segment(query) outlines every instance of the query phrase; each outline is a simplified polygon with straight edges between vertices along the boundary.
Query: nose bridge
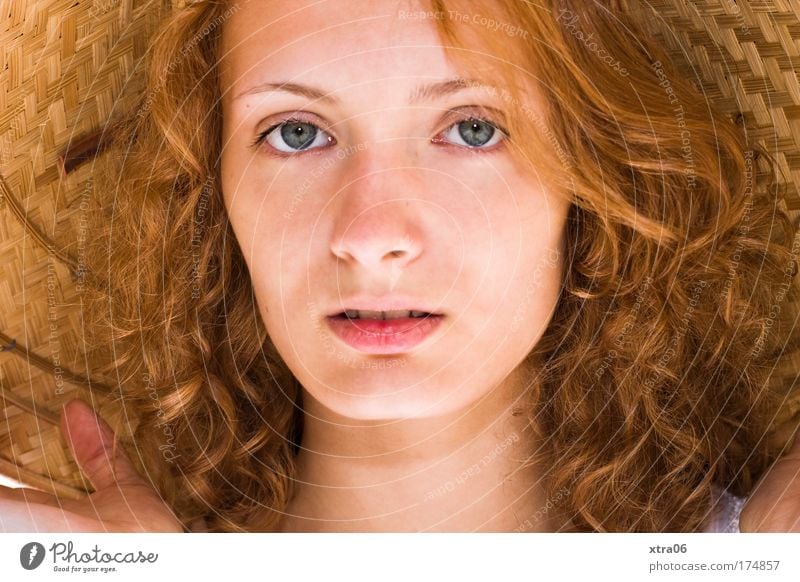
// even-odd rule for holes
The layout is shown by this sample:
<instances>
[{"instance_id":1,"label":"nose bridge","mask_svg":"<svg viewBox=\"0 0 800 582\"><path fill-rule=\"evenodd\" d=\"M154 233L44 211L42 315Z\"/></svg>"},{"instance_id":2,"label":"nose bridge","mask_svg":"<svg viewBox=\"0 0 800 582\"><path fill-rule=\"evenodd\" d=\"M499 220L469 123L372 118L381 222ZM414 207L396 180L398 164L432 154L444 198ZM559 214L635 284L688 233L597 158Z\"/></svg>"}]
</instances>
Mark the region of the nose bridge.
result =
<instances>
[{"instance_id":1,"label":"nose bridge","mask_svg":"<svg viewBox=\"0 0 800 582\"><path fill-rule=\"evenodd\" d=\"M413 146L400 140L394 140L364 147L343 159L343 178L334 209L334 226L331 238L331 250L341 260L348 261L375 268L387 261L404 264L415 259L421 251L421 230L417 219L424 194L421 190L420 170L413 167Z\"/></svg>"}]
</instances>

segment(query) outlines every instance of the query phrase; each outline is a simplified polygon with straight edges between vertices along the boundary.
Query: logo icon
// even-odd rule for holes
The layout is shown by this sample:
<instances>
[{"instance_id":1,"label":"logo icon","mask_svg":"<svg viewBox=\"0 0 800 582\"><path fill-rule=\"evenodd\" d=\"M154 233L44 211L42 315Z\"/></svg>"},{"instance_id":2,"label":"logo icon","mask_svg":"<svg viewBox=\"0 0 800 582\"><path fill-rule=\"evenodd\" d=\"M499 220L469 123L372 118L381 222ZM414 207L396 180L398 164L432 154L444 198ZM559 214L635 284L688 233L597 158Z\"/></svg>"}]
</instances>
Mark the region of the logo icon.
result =
<instances>
[{"instance_id":1,"label":"logo icon","mask_svg":"<svg viewBox=\"0 0 800 582\"><path fill-rule=\"evenodd\" d=\"M20 562L23 568L27 570L32 570L41 565L45 557L45 549L43 545L37 542L29 542L23 546L20 552Z\"/></svg>"}]
</instances>

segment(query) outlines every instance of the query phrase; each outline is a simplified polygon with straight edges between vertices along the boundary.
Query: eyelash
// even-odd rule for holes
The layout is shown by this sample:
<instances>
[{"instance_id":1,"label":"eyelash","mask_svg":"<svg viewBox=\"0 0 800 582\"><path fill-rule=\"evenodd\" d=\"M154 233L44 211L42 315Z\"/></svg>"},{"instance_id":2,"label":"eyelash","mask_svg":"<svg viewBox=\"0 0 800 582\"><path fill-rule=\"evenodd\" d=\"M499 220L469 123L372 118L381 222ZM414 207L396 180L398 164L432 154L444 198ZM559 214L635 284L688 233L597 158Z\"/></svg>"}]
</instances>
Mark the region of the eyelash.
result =
<instances>
[{"instance_id":1,"label":"eyelash","mask_svg":"<svg viewBox=\"0 0 800 582\"><path fill-rule=\"evenodd\" d=\"M251 148L258 149L265 147L266 138L273 131L285 125L293 123L302 123L312 125L318 130L325 131L317 125L301 117L292 116L271 126L258 134L256 138L251 144ZM504 127L493 121L491 117L480 114L463 115L462 117L449 125L439 135L445 133L454 126L470 120L475 120L489 125L502 133L504 137L500 140L499 144L509 139L509 132ZM464 146L443 141L438 139L435 143L441 143L447 146L454 147L459 149L482 153L490 153L494 151L498 148L497 144L490 148ZM277 150L268 152L272 155L280 157L292 157L300 154L317 152L325 147L318 147L307 150L298 150L293 153L282 152Z\"/></svg>"}]
</instances>

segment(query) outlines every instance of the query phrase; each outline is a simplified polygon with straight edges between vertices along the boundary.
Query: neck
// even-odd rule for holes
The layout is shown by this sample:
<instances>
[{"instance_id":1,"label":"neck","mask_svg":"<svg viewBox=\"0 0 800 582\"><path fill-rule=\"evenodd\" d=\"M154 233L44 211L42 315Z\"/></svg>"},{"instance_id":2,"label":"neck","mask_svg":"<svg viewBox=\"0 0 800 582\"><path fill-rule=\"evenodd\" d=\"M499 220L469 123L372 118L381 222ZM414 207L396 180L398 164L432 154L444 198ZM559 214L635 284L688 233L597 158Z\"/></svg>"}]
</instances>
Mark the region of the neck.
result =
<instances>
[{"instance_id":1,"label":"neck","mask_svg":"<svg viewBox=\"0 0 800 582\"><path fill-rule=\"evenodd\" d=\"M520 393L520 375L518 371L496 387L479 403L445 417L383 421L357 421L337 415L304 392L305 413L302 446L297 458L294 496L285 510L279 531L330 532L359 531L556 531L555 516L542 509L547 506L544 473L530 458L538 443L529 420L529 403L515 396Z\"/></svg>"}]
</instances>

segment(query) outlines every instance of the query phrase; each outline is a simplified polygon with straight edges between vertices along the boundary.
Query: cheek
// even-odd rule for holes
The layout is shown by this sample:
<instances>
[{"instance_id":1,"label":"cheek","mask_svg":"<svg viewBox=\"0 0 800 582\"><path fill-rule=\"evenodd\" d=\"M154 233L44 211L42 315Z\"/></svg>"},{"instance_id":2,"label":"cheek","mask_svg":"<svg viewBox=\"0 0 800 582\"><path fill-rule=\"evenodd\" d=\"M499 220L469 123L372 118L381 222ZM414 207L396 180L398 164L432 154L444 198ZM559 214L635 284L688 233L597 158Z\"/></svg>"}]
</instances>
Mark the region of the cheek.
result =
<instances>
[{"instance_id":1,"label":"cheek","mask_svg":"<svg viewBox=\"0 0 800 582\"><path fill-rule=\"evenodd\" d=\"M524 272L524 279L520 281L517 287L518 299L512 322L512 332L526 320L534 325L534 332L537 336L543 332L552 315L560 294L563 268L560 246L556 241L552 246L540 247L541 252L532 257L530 265Z\"/></svg>"},{"instance_id":2,"label":"cheek","mask_svg":"<svg viewBox=\"0 0 800 582\"><path fill-rule=\"evenodd\" d=\"M223 189L226 209L230 223L248 270L257 303L262 314L273 313L278 309L276 303L285 292L281 290L281 282L294 281L296 276L290 271L297 267L302 252L291 252L287 249L297 248L294 241L286 239L292 233L287 227L287 220L282 217L277 204L278 200L272 191L260 185L270 183L261 179L241 179L239 175L234 179L229 175L223 178ZM283 277L275 276L282 272Z\"/></svg>"},{"instance_id":3,"label":"cheek","mask_svg":"<svg viewBox=\"0 0 800 582\"><path fill-rule=\"evenodd\" d=\"M296 210L303 209L299 204L294 212L290 211L289 204L297 187L297 178L286 167L266 170L264 161L256 155L235 151L223 158L222 180L225 203L234 233L250 267L264 264L265 259L276 260L280 258L281 246L290 248L294 245L292 225L303 219Z\"/></svg>"},{"instance_id":4,"label":"cheek","mask_svg":"<svg viewBox=\"0 0 800 582\"><path fill-rule=\"evenodd\" d=\"M532 193L527 199L518 198L515 204L511 203L497 210L493 218L494 226L490 235L485 235L485 240L491 239L490 247L483 250L480 261L485 273L482 277L484 283L474 288L481 293L480 307L484 313L494 313L497 333L518 335L518 341L532 341L540 336L551 316L560 293L563 270L563 239L566 216L566 207L552 204L540 193Z\"/></svg>"},{"instance_id":5,"label":"cheek","mask_svg":"<svg viewBox=\"0 0 800 582\"><path fill-rule=\"evenodd\" d=\"M469 239L470 249L479 250L487 270L507 282L532 281L542 283L559 277L565 224L567 211L563 203L554 202L541 191L525 190L523 184L515 191L525 193L498 199L489 208L490 212L488 223L484 220L483 225L473 224Z\"/></svg>"},{"instance_id":6,"label":"cheek","mask_svg":"<svg viewBox=\"0 0 800 582\"><path fill-rule=\"evenodd\" d=\"M509 253L505 264L496 261L487 277L487 284L477 288L481 290L482 313L493 314L495 332L501 337L520 334L518 341L531 340L538 336L543 330L549 320L560 293L562 268L561 253L557 247L551 247L544 242L538 248L526 250L513 256ZM530 338L520 337L530 335Z\"/></svg>"}]
</instances>

